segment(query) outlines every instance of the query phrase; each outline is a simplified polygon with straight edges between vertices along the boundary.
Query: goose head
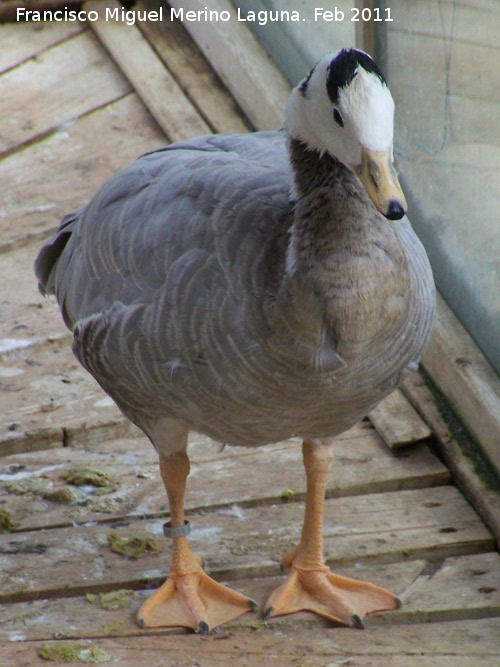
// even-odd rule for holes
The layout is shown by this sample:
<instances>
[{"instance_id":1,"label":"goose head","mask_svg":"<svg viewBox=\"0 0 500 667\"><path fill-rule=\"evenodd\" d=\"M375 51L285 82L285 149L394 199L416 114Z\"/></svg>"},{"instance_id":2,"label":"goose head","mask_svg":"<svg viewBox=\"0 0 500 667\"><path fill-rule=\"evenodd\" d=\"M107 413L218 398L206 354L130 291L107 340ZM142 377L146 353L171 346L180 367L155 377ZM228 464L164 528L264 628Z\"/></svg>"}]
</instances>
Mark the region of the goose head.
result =
<instances>
[{"instance_id":1,"label":"goose head","mask_svg":"<svg viewBox=\"0 0 500 667\"><path fill-rule=\"evenodd\" d=\"M407 204L393 165L393 134L394 102L384 77L377 65L366 53L355 49L343 49L338 52L326 55L316 64L310 73L292 92L286 111L285 128L289 139L295 138L321 154L326 152L340 161L357 175L376 208L387 218L394 220L402 218L407 211Z\"/></svg>"}]
</instances>

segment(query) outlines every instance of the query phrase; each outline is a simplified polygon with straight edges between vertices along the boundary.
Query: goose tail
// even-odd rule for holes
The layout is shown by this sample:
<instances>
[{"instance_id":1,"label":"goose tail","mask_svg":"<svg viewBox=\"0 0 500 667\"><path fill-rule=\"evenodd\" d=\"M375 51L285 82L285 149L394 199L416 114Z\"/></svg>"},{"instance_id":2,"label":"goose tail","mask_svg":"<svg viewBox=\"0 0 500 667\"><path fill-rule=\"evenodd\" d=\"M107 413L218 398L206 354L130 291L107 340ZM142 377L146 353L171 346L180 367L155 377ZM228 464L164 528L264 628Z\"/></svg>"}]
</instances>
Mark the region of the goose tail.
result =
<instances>
[{"instance_id":1,"label":"goose tail","mask_svg":"<svg viewBox=\"0 0 500 667\"><path fill-rule=\"evenodd\" d=\"M34 269L35 275L38 280L38 287L41 294L45 296L55 293L55 271L58 262L80 218L83 208L64 216L55 235L55 236L42 247L34 263Z\"/></svg>"}]
</instances>

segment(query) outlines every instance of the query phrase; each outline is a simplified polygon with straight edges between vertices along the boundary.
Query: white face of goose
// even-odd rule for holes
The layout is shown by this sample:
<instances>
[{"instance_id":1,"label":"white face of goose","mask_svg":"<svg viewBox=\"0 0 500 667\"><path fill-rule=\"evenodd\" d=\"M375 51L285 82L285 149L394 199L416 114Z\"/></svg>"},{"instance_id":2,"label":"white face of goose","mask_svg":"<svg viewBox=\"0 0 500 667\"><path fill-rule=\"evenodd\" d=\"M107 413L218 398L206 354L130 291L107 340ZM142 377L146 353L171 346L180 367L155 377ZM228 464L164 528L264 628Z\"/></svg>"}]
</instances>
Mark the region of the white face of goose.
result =
<instances>
[{"instance_id":1,"label":"white face of goose","mask_svg":"<svg viewBox=\"0 0 500 667\"><path fill-rule=\"evenodd\" d=\"M400 219L406 213L407 205L393 166L393 132L394 102L382 74L375 63L366 53L353 49L344 49L334 54L329 54L320 60L308 76L293 91L287 106L285 126L289 137L297 139L321 153L327 152L349 167L357 174L377 209L388 219Z\"/></svg>"}]
</instances>

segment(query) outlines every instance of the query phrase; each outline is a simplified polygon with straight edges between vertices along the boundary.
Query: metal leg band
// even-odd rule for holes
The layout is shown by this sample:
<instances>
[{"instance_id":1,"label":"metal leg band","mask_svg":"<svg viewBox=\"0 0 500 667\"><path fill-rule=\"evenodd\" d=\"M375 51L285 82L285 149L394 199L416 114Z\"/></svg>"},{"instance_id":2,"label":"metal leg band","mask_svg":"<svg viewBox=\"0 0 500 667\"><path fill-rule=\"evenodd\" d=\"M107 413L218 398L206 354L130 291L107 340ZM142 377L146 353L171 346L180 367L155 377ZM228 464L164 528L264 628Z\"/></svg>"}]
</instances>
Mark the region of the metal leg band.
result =
<instances>
[{"instance_id":1,"label":"metal leg band","mask_svg":"<svg viewBox=\"0 0 500 667\"><path fill-rule=\"evenodd\" d=\"M183 526L172 526L170 521L163 525L163 532L165 537L170 538L175 538L179 537L186 536L191 532L191 527L190 522L186 520Z\"/></svg>"}]
</instances>

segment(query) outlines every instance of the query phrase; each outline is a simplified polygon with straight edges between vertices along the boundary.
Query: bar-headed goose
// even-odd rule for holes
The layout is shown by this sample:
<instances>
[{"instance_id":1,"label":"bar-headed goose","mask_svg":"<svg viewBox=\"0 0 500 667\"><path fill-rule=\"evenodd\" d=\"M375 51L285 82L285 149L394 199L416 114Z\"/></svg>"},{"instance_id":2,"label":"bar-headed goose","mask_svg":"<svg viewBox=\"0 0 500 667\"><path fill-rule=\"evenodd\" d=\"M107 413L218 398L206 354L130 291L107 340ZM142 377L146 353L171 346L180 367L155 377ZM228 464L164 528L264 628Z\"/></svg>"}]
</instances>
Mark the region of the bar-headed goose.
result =
<instances>
[{"instance_id":1,"label":"bar-headed goose","mask_svg":"<svg viewBox=\"0 0 500 667\"><path fill-rule=\"evenodd\" d=\"M42 292L56 294L67 326L74 331L73 352L128 417L147 433L159 455L161 475L170 501L170 520L163 530L174 542L168 581L140 608L138 619L143 626L184 625L204 632L253 608L255 603L209 578L186 542L190 524L184 518L184 495L190 462L186 450L190 429L231 445L252 446L298 436L302 439L308 492L301 542L282 560L290 575L263 607L266 617L308 609L345 624L361 627L365 614L398 606L397 597L382 588L333 575L324 563L322 544L323 501L332 454L331 441L367 414L415 368L428 341L434 314L434 286L426 254L405 216L406 203L393 167L393 100L381 71L367 54L350 48L324 57L292 92L283 131L199 137L145 155L107 181L86 207L65 217L55 237L42 249L35 265Z\"/></svg>"}]
</instances>

